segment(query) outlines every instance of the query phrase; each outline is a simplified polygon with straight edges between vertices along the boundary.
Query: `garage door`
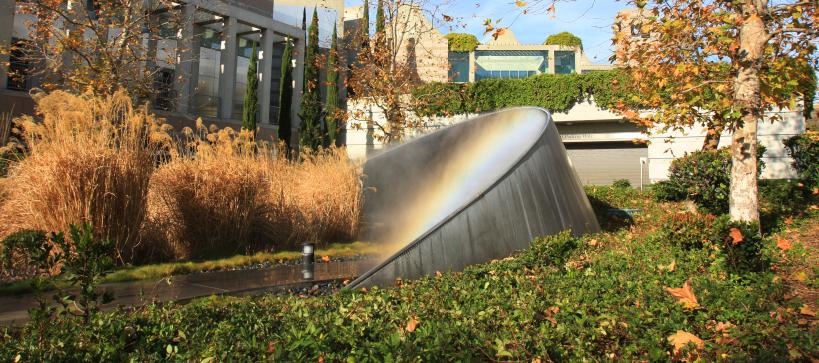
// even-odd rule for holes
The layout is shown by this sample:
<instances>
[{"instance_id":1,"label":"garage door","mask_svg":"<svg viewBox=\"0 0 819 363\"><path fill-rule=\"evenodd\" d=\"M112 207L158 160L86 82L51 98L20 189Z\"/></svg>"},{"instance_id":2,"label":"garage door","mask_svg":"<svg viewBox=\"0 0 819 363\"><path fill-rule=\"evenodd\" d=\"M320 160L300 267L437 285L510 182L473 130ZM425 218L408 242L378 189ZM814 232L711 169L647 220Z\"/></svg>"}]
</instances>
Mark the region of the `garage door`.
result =
<instances>
[{"instance_id":1,"label":"garage door","mask_svg":"<svg viewBox=\"0 0 819 363\"><path fill-rule=\"evenodd\" d=\"M635 186L639 185L641 169L640 162L640 157L647 157L647 147L643 145L636 145L630 142L622 142L618 143L565 143L568 155L583 185L608 185L619 179L627 179Z\"/></svg>"}]
</instances>

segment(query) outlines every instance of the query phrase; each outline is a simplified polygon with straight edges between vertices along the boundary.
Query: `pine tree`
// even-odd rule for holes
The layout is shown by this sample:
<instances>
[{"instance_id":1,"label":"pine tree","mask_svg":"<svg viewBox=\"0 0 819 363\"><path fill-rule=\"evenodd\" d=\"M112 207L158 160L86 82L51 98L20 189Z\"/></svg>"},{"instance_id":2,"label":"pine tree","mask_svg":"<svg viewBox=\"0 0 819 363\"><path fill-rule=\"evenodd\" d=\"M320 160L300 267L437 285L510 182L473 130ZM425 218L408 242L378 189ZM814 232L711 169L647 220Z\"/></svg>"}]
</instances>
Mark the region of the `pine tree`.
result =
<instances>
[{"instance_id":1,"label":"pine tree","mask_svg":"<svg viewBox=\"0 0 819 363\"><path fill-rule=\"evenodd\" d=\"M281 74L279 89L279 94L278 125L279 123L278 137L284 143L288 149L291 145L291 130L292 124L291 117L293 89L292 60L293 45L292 40L288 38L286 42L282 57Z\"/></svg>"},{"instance_id":2,"label":"pine tree","mask_svg":"<svg viewBox=\"0 0 819 363\"><path fill-rule=\"evenodd\" d=\"M337 146L337 138L339 129L338 110L338 84L339 80L338 69L338 55L337 32L335 26L329 56L327 75L327 96L325 106L325 119L327 131L327 146Z\"/></svg>"},{"instance_id":3,"label":"pine tree","mask_svg":"<svg viewBox=\"0 0 819 363\"><path fill-rule=\"evenodd\" d=\"M247 81L243 106L242 128L251 131L255 136L257 122L256 118L258 107L258 100L257 96L258 84L258 76L257 71L258 55L255 42L253 42L252 51L247 72Z\"/></svg>"},{"instance_id":4,"label":"pine tree","mask_svg":"<svg viewBox=\"0 0 819 363\"><path fill-rule=\"evenodd\" d=\"M304 72L305 86L302 98L301 111L299 115L301 120L300 135L300 143L302 147L317 149L322 145L321 128L321 117L322 109L320 92L319 88L320 82L319 66L318 25L318 19L317 10L314 9L312 21L308 31L309 35L304 68Z\"/></svg>"}]
</instances>

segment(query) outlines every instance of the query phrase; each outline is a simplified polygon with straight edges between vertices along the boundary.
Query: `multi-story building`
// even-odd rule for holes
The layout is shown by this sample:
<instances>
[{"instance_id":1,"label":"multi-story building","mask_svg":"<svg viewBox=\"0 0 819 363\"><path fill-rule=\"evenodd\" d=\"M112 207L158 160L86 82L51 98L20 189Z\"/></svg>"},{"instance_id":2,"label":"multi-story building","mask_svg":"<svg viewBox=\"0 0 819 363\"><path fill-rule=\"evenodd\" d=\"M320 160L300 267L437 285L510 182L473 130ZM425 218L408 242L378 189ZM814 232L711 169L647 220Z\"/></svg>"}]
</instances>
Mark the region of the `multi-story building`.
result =
<instances>
[{"instance_id":1,"label":"multi-story building","mask_svg":"<svg viewBox=\"0 0 819 363\"><path fill-rule=\"evenodd\" d=\"M258 124L261 136L267 139L276 134L282 56L286 37L294 41L293 70L292 128L295 133L299 125L297 114L300 109L300 96L303 85L303 72L305 41L305 33L300 24L276 20L273 0L192 0L177 4L185 19L193 19L181 25L178 33L173 32L149 45L155 52L156 82L163 91L158 93L153 105L156 112L178 126L188 126L199 116L209 123L237 128L240 124L246 85L246 76L253 45L259 50ZM0 60L0 112L31 113L35 107L27 92L38 85L38 79L26 76L27 65L22 57L13 53ZM0 46L28 40L33 17L21 11L16 0L0 0ZM326 8L325 0L286 0L287 5L306 7L322 6L325 10L334 11L333 20L343 32L343 0L332 2L335 8ZM19 73L22 77L10 77L9 70Z\"/></svg>"},{"instance_id":2,"label":"multi-story building","mask_svg":"<svg viewBox=\"0 0 819 363\"><path fill-rule=\"evenodd\" d=\"M488 44L480 44L473 52L448 52L449 73L448 77L451 82L475 82L483 79L504 78L523 78L539 74L560 74L583 73L613 69L612 65L595 64L588 60L581 47L550 45L520 44L512 30L506 28L497 38L493 38Z\"/></svg>"}]
</instances>

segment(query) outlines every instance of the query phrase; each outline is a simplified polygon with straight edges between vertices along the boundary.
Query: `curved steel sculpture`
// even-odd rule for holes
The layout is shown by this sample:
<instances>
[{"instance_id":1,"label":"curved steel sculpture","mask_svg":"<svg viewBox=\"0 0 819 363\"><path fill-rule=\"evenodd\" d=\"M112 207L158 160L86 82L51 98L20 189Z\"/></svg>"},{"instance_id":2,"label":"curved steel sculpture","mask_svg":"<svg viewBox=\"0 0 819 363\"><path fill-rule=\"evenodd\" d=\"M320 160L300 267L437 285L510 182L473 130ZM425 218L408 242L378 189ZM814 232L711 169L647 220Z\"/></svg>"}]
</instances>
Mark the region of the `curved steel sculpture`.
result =
<instances>
[{"instance_id":1,"label":"curved steel sculpture","mask_svg":"<svg viewBox=\"0 0 819 363\"><path fill-rule=\"evenodd\" d=\"M600 231L589 202L568 158L556 128L548 112L539 108L515 108L473 118L408 142L370 158L364 166L365 202L363 217L363 239L383 244L385 260L349 284L351 288L392 284L396 278L410 279L441 272L462 270L465 266L508 256L512 253L526 248L535 237L550 235L569 229L576 235Z\"/></svg>"}]
</instances>

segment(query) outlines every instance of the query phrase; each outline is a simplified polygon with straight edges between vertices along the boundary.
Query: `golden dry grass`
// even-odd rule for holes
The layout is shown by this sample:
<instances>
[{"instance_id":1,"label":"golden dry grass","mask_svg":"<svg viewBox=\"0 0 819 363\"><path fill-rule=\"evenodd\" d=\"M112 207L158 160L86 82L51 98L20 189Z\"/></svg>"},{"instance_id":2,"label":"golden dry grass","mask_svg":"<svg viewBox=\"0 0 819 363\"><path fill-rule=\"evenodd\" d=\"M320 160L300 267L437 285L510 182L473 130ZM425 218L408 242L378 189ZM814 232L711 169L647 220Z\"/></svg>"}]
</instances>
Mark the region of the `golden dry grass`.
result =
<instances>
[{"instance_id":1,"label":"golden dry grass","mask_svg":"<svg viewBox=\"0 0 819 363\"><path fill-rule=\"evenodd\" d=\"M208 130L199 122L196 131L185 129L184 149L192 151L191 155L179 155L158 169L152 177L149 196L151 233L161 235L166 244L152 251L167 259L203 258L286 248L297 242L308 240L323 243L334 241L348 241L355 238L361 206L361 191L358 168L350 163L342 151L332 150L318 154L307 153L302 162L291 162L283 158L276 158L277 151L265 145L255 143L248 134L227 129Z\"/></svg>"},{"instance_id":2,"label":"golden dry grass","mask_svg":"<svg viewBox=\"0 0 819 363\"><path fill-rule=\"evenodd\" d=\"M38 98L38 118L25 117L17 120L29 151L27 156L10 167L8 178L0 183L0 214L5 218L0 230L0 239L21 230L65 231L69 224L92 222L98 237L117 241L116 258L122 263L168 261L229 256L238 253L280 250L308 239L320 244L355 240L362 201L359 167L348 160L344 151L334 149L318 153L305 152L301 161L293 162L279 157L276 149L254 141L249 134L226 129L205 128L200 121L196 130L183 129L181 139L172 139L168 127L141 108L135 108L123 92L104 98L55 92Z\"/></svg>"},{"instance_id":3,"label":"golden dry grass","mask_svg":"<svg viewBox=\"0 0 819 363\"><path fill-rule=\"evenodd\" d=\"M0 228L0 237L24 229L51 231L66 231L70 224L92 222L97 238L106 238L116 241L116 257L120 262L130 259L133 246L139 241L139 233L146 214L146 199L148 184L153 167L153 153L158 142L168 140L161 135L161 127L157 120L143 110L133 108L127 95L122 92L103 98L96 98L89 95L77 96L62 92L55 92L49 95L37 97L39 121L27 116L18 120L24 141L28 148L28 155L10 167L7 184L7 197L0 210L5 219Z\"/></svg>"}]
</instances>

